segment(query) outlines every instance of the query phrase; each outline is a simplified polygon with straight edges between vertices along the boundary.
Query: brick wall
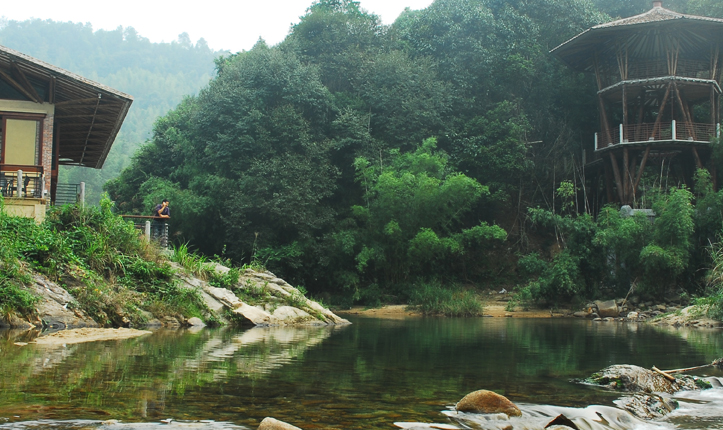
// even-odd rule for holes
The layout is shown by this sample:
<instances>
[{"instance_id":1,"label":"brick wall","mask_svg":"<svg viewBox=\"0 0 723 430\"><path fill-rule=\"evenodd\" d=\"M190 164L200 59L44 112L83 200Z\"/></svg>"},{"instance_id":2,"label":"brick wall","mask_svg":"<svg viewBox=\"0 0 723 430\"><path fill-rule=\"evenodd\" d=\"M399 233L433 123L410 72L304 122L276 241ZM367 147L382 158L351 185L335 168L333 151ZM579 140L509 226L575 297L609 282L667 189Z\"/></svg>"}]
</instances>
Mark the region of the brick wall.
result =
<instances>
[{"instance_id":1,"label":"brick wall","mask_svg":"<svg viewBox=\"0 0 723 430\"><path fill-rule=\"evenodd\" d=\"M44 120L42 126L42 164L45 177L45 183L44 187L47 192L49 197L51 181L52 159L53 155L53 135L54 115L49 113Z\"/></svg>"}]
</instances>

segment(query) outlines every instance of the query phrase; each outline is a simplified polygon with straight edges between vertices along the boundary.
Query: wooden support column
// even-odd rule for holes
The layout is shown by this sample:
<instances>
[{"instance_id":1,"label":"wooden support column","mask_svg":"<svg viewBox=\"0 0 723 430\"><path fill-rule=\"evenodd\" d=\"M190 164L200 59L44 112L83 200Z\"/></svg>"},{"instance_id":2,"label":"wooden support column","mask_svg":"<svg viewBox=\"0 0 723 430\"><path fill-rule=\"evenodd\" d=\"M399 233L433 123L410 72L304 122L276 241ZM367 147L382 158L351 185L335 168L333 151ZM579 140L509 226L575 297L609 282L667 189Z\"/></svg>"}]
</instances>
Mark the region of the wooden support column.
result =
<instances>
[{"instance_id":1,"label":"wooden support column","mask_svg":"<svg viewBox=\"0 0 723 430\"><path fill-rule=\"evenodd\" d=\"M639 126L643 123L644 115L644 111L646 95L646 91L644 89L639 99L639 106L638 115L636 123L639 127L636 127L635 140L639 141L643 139L643 129Z\"/></svg>"},{"instance_id":2,"label":"wooden support column","mask_svg":"<svg viewBox=\"0 0 723 430\"><path fill-rule=\"evenodd\" d=\"M620 172L616 157L612 151L610 151L610 158L618 195L619 200L622 204L626 204L625 203L623 192L623 186L620 175Z\"/></svg>"},{"instance_id":3,"label":"wooden support column","mask_svg":"<svg viewBox=\"0 0 723 430\"><path fill-rule=\"evenodd\" d=\"M611 146L613 143L612 136L610 130L610 125L608 121L605 106L604 101L601 95L598 96L600 108L600 116L604 130L603 130L608 140L608 142Z\"/></svg>"},{"instance_id":4,"label":"wooden support column","mask_svg":"<svg viewBox=\"0 0 723 430\"><path fill-rule=\"evenodd\" d=\"M623 118L622 122L624 126L628 126L628 114L627 97L626 86L624 83L622 86L622 112Z\"/></svg>"},{"instance_id":5,"label":"wooden support column","mask_svg":"<svg viewBox=\"0 0 723 430\"><path fill-rule=\"evenodd\" d=\"M715 88L711 85L710 92L710 121L711 125L716 123L716 112L715 103L716 99Z\"/></svg>"},{"instance_id":6,"label":"wooden support column","mask_svg":"<svg viewBox=\"0 0 723 430\"><path fill-rule=\"evenodd\" d=\"M634 191L635 195L639 194L637 192L648 157L651 149L651 145L648 145L644 154L641 161L639 169L634 182Z\"/></svg>"},{"instance_id":7,"label":"wooden support column","mask_svg":"<svg viewBox=\"0 0 723 430\"><path fill-rule=\"evenodd\" d=\"M656 120L653 127L653 136L650 137L656 138L654 135L659 126L663 116L665 107L666 107L667 101L669 97L672 84L672 82L669 82L666 91L662 100L660 106Z\"/></svg>"},{"instance_id":8,"label":"wooden support column","mask_svg":"<svg viewBox=\"0 0 723 430\"><path fill-rule=\"evenodd\" d=\"M611 203L614 202L614 197L612 191L613 190L612 173L610 165L607 163L603 163L604 169L604 184L605 186L607 203Z\"/></svg>"},{"instance_id":9,"label":"wooden support column","mask_svg":"<svg viewBox=\"0 0 723 430\"><path fill-rule=\"evenodd\" d=\"M675 91L676 99L682 112L684 121L687 129L692 137L697 141L693 127L692 119L686 105L683 101L677 83L674 83L674 87Z\"/></svg>"},{"instance_id":10,"label":"wooden support column","mask_svg":"<svg viewBox=\"0 0 723 430\"><path fill-rule=\"evenodd\" d=\"M697 149L694 147L692 147L692 152L698 169L702 169L704 168L698 153Z\"/></svg>"},{"instance_id":11,"label":"wooden support column","mask_svg":"<svg viewBox=\"0 0 723 430\"><path fill-rule=\"evenodd\" d=\"M711 71L710 80L716 80L718 71L719 60L720 52L720 48L717 43L716 46L712 47L711 60L711 65L710 69Z\"/></svg>"},{"instance_id":12,"label":"wooden support column","mask_svg":"<svg viewBox=\"0 0 723 430\"><path fill-rule=\"evenodd\" d=\"M713 187L713 191L716 192L717 192L718 189L717 184L717 170L715 166L715 164L711 163L711 168L710 168L712 179Z\"/></svg>"},{"instance_id":13,"label":"wooden support column","mask_svg":"<svg viewBox=\"0 0 723 430\"><path fill-rule=\"evenodd\" d=\"M624 203L629 203L630 197L629 190L631 186L630 181L630 176L629 151L626 146L623 151L623 176L622 180L623 184L623 193Z\"/></svg>"}]
</instances>

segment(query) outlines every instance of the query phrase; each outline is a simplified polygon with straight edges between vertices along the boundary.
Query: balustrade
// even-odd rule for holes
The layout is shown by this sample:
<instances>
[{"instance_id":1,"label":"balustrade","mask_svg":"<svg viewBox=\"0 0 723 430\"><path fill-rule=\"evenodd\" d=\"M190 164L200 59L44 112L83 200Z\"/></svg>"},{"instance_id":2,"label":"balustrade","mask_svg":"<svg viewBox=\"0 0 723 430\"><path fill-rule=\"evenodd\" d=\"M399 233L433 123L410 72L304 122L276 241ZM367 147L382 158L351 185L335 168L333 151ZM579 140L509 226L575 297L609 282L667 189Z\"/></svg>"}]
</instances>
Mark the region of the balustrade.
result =
<instances>
[{"instance_id":1,"label":"balustrade","mask_svg":"<svg viewBox=\"0 0 723 430\"><path fill-rule=\"evenodd\" d=\"M671 121L673 122L648 123L636 124L624 126L622 124L603 133L596 133L595 138L595 149L601 149L613 145L624 143L638 143L654 141L684 141L709 142L715 137L720 137L720 127L715 124L690 123Z\"/></svg>"}]
</instances>

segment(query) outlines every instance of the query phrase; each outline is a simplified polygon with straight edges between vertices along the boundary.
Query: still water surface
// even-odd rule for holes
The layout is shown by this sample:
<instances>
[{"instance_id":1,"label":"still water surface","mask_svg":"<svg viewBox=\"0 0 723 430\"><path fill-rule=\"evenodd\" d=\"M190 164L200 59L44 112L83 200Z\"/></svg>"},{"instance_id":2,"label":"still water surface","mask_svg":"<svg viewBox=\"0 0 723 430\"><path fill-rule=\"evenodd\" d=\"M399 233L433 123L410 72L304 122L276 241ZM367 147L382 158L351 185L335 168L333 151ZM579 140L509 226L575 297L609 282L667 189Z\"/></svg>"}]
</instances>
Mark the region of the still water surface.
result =
<instances>
[{"instance_id":1,"label":"still water surface","mask_svg":"<svg viewBox=\"0 0 723 430\"><path fill-rule=\"evenodd\" d=\"M723 332L715 330L664 329L645 325L553 319L431 319L387 320L360 318L344 327L164 330L133 340L99 342L53 347L36 345L18 346L13 342L28 341L13 332L0 332L0 427L98 428L100 421L119 420L123 423L156 423L169 418L183 423L213 420L218 428L254 428L268 415L304 428L391 429L395 422L443 423L480 428L502 428L504 424L475 417L452 417L451 407L467 393L482 388L502 393L520 406L528 417L541 416L536 422L522 422L517 426L533 428L557 413L598 416L591 410L569 409L597 405L610 423L619 417L612 408L619 394L571 382L612 364L631 364L668 369L708 363L723 355ZM682 399L682 410L661 422L645 423L634 421L589 428L723 428L723 389ZM723 376L713 370L699 375Z\"/></svg>"}]
</instances>

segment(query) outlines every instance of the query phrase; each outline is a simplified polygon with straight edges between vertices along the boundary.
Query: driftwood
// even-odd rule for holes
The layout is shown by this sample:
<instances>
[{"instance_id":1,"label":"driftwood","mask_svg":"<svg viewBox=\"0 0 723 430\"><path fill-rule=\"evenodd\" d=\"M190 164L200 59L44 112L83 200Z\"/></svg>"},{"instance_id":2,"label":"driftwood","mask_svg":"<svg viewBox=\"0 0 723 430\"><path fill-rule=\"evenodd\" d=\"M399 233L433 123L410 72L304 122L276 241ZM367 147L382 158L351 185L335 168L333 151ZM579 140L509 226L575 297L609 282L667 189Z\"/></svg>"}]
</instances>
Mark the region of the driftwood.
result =
<instances>
[{"instance_id":1,"label":"driftwood","mask_svg":"<svg viewBox=\"0 0 723 430\"><path fill-rule=\"evenodd\" d=\"M672 382L675 382L675 377L674 377L669 374L662 371L655 366L653 366L652 369L655 372L661 375L667 379Z\"/></svg>"},{"instance_id":2,"label":"driftwood","mask_svg":"<svg viewBox=\"0 0 723 430\"><path fill-rule=\"evenodd\" d=\"M719 358L708 364L698 366L669 370L662 371L653 366L653 370L657 372L665 375L670 376L669 374L674 373L681 373L689 371L696 370L708 367L713 367L723 368L723 358Z\"/></svg>"}]
</instances>

